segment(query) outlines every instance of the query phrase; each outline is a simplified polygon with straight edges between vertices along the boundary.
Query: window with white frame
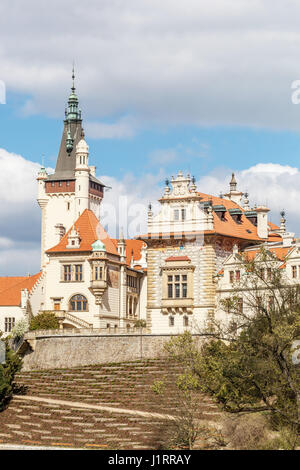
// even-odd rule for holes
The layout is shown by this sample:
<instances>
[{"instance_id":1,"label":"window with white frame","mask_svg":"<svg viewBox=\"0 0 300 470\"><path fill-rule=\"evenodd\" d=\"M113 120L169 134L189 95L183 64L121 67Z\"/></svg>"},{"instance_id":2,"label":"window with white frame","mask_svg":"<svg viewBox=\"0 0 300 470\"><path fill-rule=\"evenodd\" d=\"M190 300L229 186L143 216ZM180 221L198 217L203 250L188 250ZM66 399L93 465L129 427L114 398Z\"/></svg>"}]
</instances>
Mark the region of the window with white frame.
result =
<instances>
[{"instance_id":1,"label":"window with white frame","mask_svg":"<svg viewBox=\"0 0 300 470\"><path fill-rule=\"evenodd\" d=\"M173 212L173 217L174 221L185 221L186 219L186 208L175 208Z\"/></svg>"},{"instance_id":2,"label":"window with white frame","mask_svg":"<svg viewBox=\"0 0 300 470\"><path fill-rule=\"evenodd\" d=\"M62 281L65 282L79 282L83 281L83 265L81 264L74 264L76 265L68 264L64 264L62 267Z\"/></svg>"}]
</instances>

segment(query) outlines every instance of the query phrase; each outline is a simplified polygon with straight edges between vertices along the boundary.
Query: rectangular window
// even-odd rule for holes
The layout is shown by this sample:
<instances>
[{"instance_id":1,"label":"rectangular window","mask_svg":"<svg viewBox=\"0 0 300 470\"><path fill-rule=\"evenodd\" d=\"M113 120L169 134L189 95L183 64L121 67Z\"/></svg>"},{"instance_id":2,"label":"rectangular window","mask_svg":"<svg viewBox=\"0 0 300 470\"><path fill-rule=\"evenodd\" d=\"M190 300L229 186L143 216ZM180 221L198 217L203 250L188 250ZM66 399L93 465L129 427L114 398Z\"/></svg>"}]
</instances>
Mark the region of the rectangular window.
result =
<instances>
[{"instance_id":1,"label":"rectangular window","mask_svg":"<svg viewBox=\"0 0 300 470\"><path fill-rule=\"evenodd\" d=\"M169 326L172 326L170 327L174 326L174 318L175 317L171 316L169 318Z\"/></svg>"},{"instance_id":2,"label":"rectangular window","mask_svg":"<svg viewBox=\"0 0 300 470\"><path fill-rule=\"evenodd\" d=\"M267 279L270 280L271 280L272 271L271 268L267 268Z\"/></svg>"},{"instance_id":3,"label":"rectangular window","mask_svg":"<svg viewBox=\"0 0 300 470\"><path fill-rule=\"evenodd\" d=\"M240 271L238 270L236 271L235 272L235 277L237 282L241 281L240 280Z\"/></svg>"},{"instance_id":4,"label":"rectangular window","mask_svg":"<svg viewBox=\"0 0 300 470\"><path fill-rule=\"evenodd\" d=\"M187 298L187 276L186 274L180 275L181 274L175 275L168 275L167 278L168 283L167 284L168 294L168 298Z\"/></svg>"},{"instance_id":5,"label":"rectangular window","mask_svg":"<svg viewBox=\"0 0 300 470\"><path fill-rule=\"evenodd\" d=\"M175 209L177 210L174 210L174 221L178 221L179 219L179 210Z\"/></svg>"},{"instance_id":6,"label":"rectangular window","mask_svg":"<svg viewBox=\"0 0 300 470\"><path fill-rule=\"evenodd\" d=\"M189 318L186 316L183 317L183 322L185 327L189 326Z\"/></svg>"},{"instance_id":7,"label":"rectangular window","mask_svg":"<svg viewBox=\"0 0 300 470\"><path fill-rule=\"evenodd\" d=\"M234 271L230 271L229 274L230 279L230 283L233 283L234 281Z\"/></svg>"},{"instance_id":8,"label":"rectangular window","mask_svg":"<svg viewBox=\"0 0 300 470\"><path fill-rule=\"evenodd\" d=\"M64 265L64 281L67 282L71 281L71 265Z\"/></svg>"},{"instance_id":9,"label":"rectangular window","mask_svg":"<svg viewBox=\"0 0 300 470\"><path fill-rule=\"evenodd\" d=\"M182 221L185 221L186 219L186 209L181 209L181 213Z\"/></svg>"},{"instance_id":10,"label":"rectangular window","mask_svg":"<svg viewBox=\"0 0 300 470\"><path fill-rule=\"evenodd\" d=\"M101 280L102 278L102 274L103 268L99 266L96 266L95 269L95 280Z\"/></svg>"},{"instance_id":11,"label":"rectangular window","mask_svg":"<svg viewBox=\"0 0 300 470\"><path fill-rule=\"evenodd\" d=\"M238 302L237 306L238 310L239 313L243 313L243 300L241 297L239 300L238 298Z\"/></svg>"},{"instance_id":12,"label":"rectangular window","mask_svg":"<svg viewBox=\"0 0 300 470\"><path fill-rule=\"evenodd\" d=\"M82 265L75 265L75 281L82 281L83 278L82 273Z\"/></svg>"},{"instance_id":13,"label":"rectangular window","mask_svg":"<svg viewBox=\"0 0 300 470\"><path fill-rule=\"evenodd\" d=\"M6 318L5 319L5 332L12 332L10 331L14 328L15 324L15 318L13 317L8 317Z\"/></svg>"},{"instance_id":14,"label":"rectangular window","mask_svg":"<svg viewBox=\"0 0 300 470\"><path fill-rule=\"evenodd\" d=\"M292 266L292 277L295 278L297 277L297 266Z\"/></svg>"}]
</instances>

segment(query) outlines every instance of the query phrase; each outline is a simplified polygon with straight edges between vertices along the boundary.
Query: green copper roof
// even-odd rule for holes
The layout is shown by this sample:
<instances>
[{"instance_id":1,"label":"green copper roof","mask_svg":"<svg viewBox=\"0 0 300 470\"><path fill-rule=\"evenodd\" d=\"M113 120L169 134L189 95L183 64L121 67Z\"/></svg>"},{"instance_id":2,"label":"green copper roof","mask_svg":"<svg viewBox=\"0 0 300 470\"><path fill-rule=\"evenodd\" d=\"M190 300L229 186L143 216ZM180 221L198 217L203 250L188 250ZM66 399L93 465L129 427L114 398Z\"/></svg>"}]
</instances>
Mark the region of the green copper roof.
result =
<instances>
[{"instance_id":1,"label":"green copper roof","mask_svg":"<svg viewBox=\"0 0 300 470\"><path fill-rule=\"evenodd\" d=\"M92 245L92 250L93 252L98 251L106 251L106 249L104 243L100 240L99 239L95 241Z\"/></svg>"},{"instance_id":2,"label":"green copper roof","mask_svg":"<svg viewBox=\"0 0 300 470\"><path fill-rule=\"evenodd\" d=\"M78 98L75 92L75 88L74 81L75 77L74 72L74 68L73 66L72 75L72 82L71 93L68 100L67 112L66 113L66 118L69 122L72 121L76 121L81 120L81 112L78 108Z\"/></svg>"}]
</instances>

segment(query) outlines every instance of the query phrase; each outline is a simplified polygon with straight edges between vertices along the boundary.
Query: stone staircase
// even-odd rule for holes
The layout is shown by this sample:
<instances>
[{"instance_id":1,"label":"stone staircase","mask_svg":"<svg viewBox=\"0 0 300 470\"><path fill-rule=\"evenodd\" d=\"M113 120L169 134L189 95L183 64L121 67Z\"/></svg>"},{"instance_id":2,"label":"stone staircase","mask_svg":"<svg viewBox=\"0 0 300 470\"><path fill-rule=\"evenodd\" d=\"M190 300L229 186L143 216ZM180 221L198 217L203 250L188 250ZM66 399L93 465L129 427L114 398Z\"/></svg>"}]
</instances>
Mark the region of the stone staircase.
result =
<instances>
[{"instance_id":1,"label":"stone staircase","mask_svg":"<svg viewBox=\"0 0 300 470\"><path fill-rule=\"evenodd\" d=\"M177 377L181 370L178 364L164 360L150 360L113 364L109 364L77 368L22 372L16 377L16 384L22 396L15 395L8 408L0 414L0 441L24 444L26 440L31 445L49 445L92 448L130 449L153 449L166 448L166 436L172 425L170 420L159 415L177 416L179 399L175 383ZM197 419L216 424L221 416L219 410L209 398L198 393ZM158 396L151 388L157 380L164 381L167 392ZM28 397L43 399L42 403L26 399ZM47 403L47 399L64 401L63 405L55 402ZM94 406L111 407L109 412ZM84 409L78 408L78 403L84 405ZM156 415L149 418L149 412ZM132 413L135 409L139 414ZM127 415L126 410L130 410Z\"/></svg>"}]
</instances>

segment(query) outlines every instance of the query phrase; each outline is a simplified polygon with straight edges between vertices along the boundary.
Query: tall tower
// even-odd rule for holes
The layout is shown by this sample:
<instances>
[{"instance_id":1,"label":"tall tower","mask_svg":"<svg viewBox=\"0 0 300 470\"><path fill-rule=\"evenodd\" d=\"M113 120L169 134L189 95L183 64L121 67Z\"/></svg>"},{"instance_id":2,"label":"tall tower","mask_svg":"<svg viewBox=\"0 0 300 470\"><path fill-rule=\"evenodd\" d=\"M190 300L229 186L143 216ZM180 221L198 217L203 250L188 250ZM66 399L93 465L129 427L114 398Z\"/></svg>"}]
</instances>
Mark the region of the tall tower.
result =
<instances>
[{"instance_id":1,"label":"tall tower","mask_svg":"<svg viewBox=\"0 0 300 470\"><path fill-rule=\"evenodd\" d=\"M76 153L75 184L75 214L79 217L84 210L90 208L89 199L89 183L90 169L88 165L89 147L84 139L84 134L82 131L82 137L76 147Z\"/></svg>"},{"instance_id":2,"label":"tall tower","mask_svg":"<svg viewBox=\"0 0 300 470\"><path fill-rule=\"evenodd\" d=\"M41 267L45 266L47 259L45 252L50 248L57 244L66 231L72 226L84 209L88 208L92 210L98 218L105 185L98 180L95 175L96 167L89 167L89 148L84 139L81 114L78 98L75 92L74 78L74 68L72 74L72 86L65 112L64 127L54 174L48 175L43 167L38 174L38 202L42 210L41 251Z\"/></svg>"}]
</instances>

